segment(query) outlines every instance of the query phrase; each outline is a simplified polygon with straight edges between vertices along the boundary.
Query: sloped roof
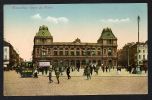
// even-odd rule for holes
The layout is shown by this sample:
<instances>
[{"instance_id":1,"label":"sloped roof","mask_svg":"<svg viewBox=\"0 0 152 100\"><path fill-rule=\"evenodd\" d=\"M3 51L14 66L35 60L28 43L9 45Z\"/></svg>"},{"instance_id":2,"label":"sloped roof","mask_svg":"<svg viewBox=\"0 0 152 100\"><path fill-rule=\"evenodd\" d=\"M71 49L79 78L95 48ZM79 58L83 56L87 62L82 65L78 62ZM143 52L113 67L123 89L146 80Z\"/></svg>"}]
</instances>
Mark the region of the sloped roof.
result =
<instances>
[{"instance_id":1,"label":"sloped roof","mask_svg":"<svg viewBox=\"0 0 152 100\"><path fill-rule=\"evenodd\" d=\"M117 39L114 35L111 29L109 28L104 28L101 35L99 39Z\"/></svg>"},{"instance_id":2,"label":"sloped roof","mask_svg":"<svg viewBox=\"0 0 152 100\"><path fill-rule=\"evenodd\" d=\"M47 26L43 25L39 27L39 30L36 34L36 36L42 36L40 37L47 36L51 36L51 33L49 31Z\"/></svg>"}]
</instances>

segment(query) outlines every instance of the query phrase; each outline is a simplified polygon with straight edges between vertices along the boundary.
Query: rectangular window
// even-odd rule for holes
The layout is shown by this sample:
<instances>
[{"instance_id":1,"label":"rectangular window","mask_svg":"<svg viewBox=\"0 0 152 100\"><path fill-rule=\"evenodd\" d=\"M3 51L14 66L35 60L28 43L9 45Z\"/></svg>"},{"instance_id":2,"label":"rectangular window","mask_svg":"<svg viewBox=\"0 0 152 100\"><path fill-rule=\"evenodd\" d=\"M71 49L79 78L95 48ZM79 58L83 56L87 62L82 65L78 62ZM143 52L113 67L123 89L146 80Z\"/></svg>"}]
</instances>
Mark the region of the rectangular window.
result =
<instances>
[{"instance_id":1,"label":"rectangular window","mask_svg":"<svg viewBox=\"0 0 152 100\"><path fill-rule=\"evenodd\" d=\"M143 55L143 60L145 60L145 55Z\"/></svg>"},{"instance_id":2,"label":"rectangular window","mask_svg":"<svg viewBox=\"0 0 152 100\"><path fill-rule=\"evenodd\" d=\"M143 53L145 53L145 50L143 50Z\"/></svg>"},{"instance_id":3,"label":"rectangular window","mask_svg":"<svg viewBox=\"0 0 152 100\"><path fill-rule=\"evenodd\" d=\"M61 56L63 56L63 51L60 51L59 54Z\"/></svg>"},{"instance_id":4,"label":"rectangular window","mask_svg":"<svg viewBox=\"0 0 152 100\"><path fill-rule=\"evenodd\" d=\"M5 52L7 52L7 48L5 48Z\"/></svg>"},{"instance_id":5,"label":"rectangular window","mask_svg":"<svg viewBox=\"0 0 152 100\"><path fill-rule=\"evenodd\" d=\"M76 51L76 56L80 56L80 52L78 51Z\"/></svg>"},{"instance_id":6,"label":"rectangular window","mask_svg":"<svg viewBox=\"0 0 152 100\"><path fill-rule=\"evenodd\" d=\"M85 56L84 51L81 51L82 56Z\"/></svg>"},{"instance_id":7,"label":"rectangular window","mask_svg":"<svg viewBox=\"0 0 152 100\"><path fill-rule=\"evenodd\" d=\"M101 54L100 50L99 52L98 50L98 56L102 55Z\"/></svg>"},{"instance_id":8,"label":"rectangular window","mask_svg":"<svg viewBox=\"0 0 152 100\"><path fill-rule=\"evenodd\" d=\"M139 54L141 51L142 50L138 50Z\"/></svg>"},{"instance_id":9,"label":"rectangular window","mask_svg":"<svg viewBox=\"0 0 152 100\"><path fill-rule=\"evenodd\" d=\"M141 55L139 55L139 59L141 59Z\"/></svg>"},{"instance_id":10,"label":"rectangular window","mask_svg":"<svg viewBox=\"0 0 152 100\"><path fill-rule=\"evenodd\" d=\"M71 51L71 56L74 56L74 51Z\"/></svg>"},{"instance_id":11,"label":"rectangular window","mask_svg":"<svg viewBox=\"0 0 152 100\"><path fill-rule=\"evenodd\" d=\"M56 50L55 52L54 50L54 56L57 56L58 55Z\"/></svg>"},{"instance_id":12,"label":"rectangular window","mask_svg":"<svg viewBox=\"0 0 152 100\"><path fill-rule=\"evenodd\" d=\"M65 51L65 55L68 56L68 51Z\"/></svg>"}]
</instances>

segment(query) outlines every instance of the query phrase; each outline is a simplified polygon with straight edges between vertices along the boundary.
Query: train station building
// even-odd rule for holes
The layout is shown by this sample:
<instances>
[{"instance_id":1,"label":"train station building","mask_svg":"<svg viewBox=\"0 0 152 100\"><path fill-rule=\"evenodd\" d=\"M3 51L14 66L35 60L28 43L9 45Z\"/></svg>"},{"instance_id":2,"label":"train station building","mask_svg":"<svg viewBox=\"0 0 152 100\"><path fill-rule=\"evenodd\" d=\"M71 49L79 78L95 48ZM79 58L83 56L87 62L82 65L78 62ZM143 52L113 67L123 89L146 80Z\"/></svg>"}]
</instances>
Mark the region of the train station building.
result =
<instances>
[{"instance_id":1,"label":"train station building","mask_svg":"<svg viewBox=\"0 0 152 100\"><path fill-rule=\"evenodd\" d=\"M53 63L62 61L71 66L79 66L82 68L86 65L86 61L87 62L99 65L100 66L110 66L112 67L117 66L117 39L110 28L104 28L102 32L103 33L93 33L96 34L101 34L101 35L97 41L96 43L92 43L82 42L81 39L77 38L74 41L70 42L53 42L53 38L54 39L49 30L47 26L43 25L39 27L39 29L34 38L33 52L32 54L33 62L39 66L48 66L49 64L53 64Z\"/></svg>"}]
</instances>

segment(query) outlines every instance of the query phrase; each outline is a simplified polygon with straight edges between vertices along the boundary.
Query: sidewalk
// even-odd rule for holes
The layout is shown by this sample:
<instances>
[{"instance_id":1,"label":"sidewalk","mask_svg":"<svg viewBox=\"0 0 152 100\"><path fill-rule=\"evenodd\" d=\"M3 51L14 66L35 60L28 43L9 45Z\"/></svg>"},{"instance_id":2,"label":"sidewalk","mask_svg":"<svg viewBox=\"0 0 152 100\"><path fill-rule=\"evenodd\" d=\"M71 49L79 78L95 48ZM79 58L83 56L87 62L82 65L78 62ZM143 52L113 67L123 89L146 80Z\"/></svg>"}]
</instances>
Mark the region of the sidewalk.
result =
<instances>
[{"instance_id":1,"label":"sidewalk","mask_svg":"<svg viewBox=\"0 0 152 100\"><path fill-rule=\"evenodd\" d=\"M101 76L148 76L148 71L146 74L143 70L141 74L131 74L124 69L123 68L119 74L118 73L116 69L111 69L109 73L109 69L107 73L106 70L103 74L103 71L100 69L99 68L98 75L93 71L93 72L92 76L96 77ZM79 73L77 70L76 70L72 72L73 71L70 72L70 76L83 76L84 69L80 69ZM42 75L42 71L41 73L40 71L38 75L40 76L48 76L49 75L49 71L47 74L47 75L44 73L44 75ZM62 72L63 75L61 76L67 76L66 73L67 72ZM52 75L53 76L55 76L55 72L53 70Z\"/></svg>"}]
</instances>

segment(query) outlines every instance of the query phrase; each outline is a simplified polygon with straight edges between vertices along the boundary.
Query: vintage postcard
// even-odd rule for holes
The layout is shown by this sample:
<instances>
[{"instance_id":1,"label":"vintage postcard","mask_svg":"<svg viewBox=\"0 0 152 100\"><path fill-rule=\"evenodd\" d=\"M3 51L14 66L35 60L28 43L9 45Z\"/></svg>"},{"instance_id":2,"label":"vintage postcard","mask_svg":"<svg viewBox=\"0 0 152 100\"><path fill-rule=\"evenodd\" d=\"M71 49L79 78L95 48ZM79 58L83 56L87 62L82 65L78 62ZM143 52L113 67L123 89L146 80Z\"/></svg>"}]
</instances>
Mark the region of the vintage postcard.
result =
<instances>
[{"instance_id":1,"label":"vintage postcard","mask_svg":"<svg viewBox=\"0 0 152 100\"><path fill-rule=\"evenodd\" d=\"M102 3L95 4L8 4L3 5L4 11L4 19L3 62L4 77L3 82L3 96L43 96L66 95L111 95L134 94L148 94L148 31L147 10L148 8L146 3L108 3L110 4Z\"/></svg>"}]
</instances>

